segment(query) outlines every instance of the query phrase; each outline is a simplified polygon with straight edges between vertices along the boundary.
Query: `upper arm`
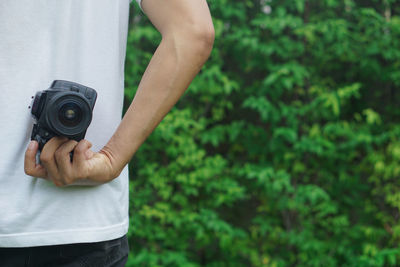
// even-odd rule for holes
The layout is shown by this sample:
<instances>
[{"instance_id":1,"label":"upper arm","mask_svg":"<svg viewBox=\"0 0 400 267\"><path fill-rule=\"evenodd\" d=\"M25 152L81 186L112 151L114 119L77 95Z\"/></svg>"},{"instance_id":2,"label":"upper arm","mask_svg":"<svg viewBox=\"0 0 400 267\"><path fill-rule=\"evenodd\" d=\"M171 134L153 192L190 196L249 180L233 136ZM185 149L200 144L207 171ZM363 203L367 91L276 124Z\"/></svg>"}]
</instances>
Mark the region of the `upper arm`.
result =
<instances>
[{"instance_id":1,"label":"upper arm","mask_svg":"<svg viewBox=\"0 0 400 267\"><path fill-rule=\"evenodd\" d=\"M141 0L141 7L150 20L163 36L168 35L174 35L181 34L186 35L190 34L207 36L213 39L214 37L214 29L209 9L206 0Z\"/></svg>"}]
</instances>

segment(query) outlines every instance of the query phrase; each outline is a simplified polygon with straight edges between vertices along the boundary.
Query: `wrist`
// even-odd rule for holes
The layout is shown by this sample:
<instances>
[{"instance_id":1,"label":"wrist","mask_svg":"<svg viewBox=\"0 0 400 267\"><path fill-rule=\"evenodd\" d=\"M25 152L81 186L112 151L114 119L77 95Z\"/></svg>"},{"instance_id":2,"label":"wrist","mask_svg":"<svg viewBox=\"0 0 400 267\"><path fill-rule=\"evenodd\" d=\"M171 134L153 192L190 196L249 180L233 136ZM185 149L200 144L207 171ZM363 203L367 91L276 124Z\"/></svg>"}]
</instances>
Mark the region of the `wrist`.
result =
<instances>
[{"instance_id":1,"label":"wrist","mask_svg":"<svg viewBox=\"0 0 400 267\"><path fill-rule=\"evenodd\" d=\"M106 163L104 164L108 165L109 175L111 179L112 180L118 177L122 171L125 165L120 163L117 158L117 157L113 151L107 146L105 146L98 152L103 155L106 161Z\"/></svg>"}]
</instances>

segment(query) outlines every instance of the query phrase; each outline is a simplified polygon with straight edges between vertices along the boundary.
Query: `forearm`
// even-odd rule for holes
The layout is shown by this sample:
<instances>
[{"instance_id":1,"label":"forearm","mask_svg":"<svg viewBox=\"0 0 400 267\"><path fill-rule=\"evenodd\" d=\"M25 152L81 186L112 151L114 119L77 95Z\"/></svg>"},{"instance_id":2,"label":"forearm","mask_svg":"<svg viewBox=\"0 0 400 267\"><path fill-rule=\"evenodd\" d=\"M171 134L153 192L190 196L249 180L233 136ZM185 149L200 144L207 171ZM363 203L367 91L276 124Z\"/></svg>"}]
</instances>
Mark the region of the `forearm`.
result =
<instances>
[{"instance_id":1,"label":"forearm","mask_svg":"<svg viewBox=\"0 0 400 267\"><path fill-rule=\"evenodd\" d=\"M116 172L115 177L119 173L128 162L148 136L176 103L200 69L210 54L213 40L213 36L207 36L195 34L189 35L177 34L173 35L172 34L164 37L149 64L144 74L140 83L136 94L119 127L102 151L109 157L112 165Z\"/></svg>"}]
</instances>

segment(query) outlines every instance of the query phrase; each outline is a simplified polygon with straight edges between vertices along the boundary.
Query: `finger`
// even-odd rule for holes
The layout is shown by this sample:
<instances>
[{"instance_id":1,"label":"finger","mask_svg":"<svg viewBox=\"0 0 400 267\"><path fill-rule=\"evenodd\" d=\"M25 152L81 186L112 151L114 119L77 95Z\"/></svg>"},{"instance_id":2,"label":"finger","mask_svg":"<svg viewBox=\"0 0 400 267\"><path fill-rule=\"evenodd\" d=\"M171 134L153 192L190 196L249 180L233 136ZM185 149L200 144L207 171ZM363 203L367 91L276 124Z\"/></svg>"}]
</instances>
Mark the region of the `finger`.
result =
<instances>
[{"instance_id":1,"label":"finger","mask_svg":"<svg viewBox=\"0 0 400 267\"><path fill-rule=\"evenodd\" d=\"M80 165L87 160L89 155L90 156L91 156L89 150L92 146L92 143L84 139L82 139L74 149L73 164L76 164L78 168L82 166Z\"/></svg>"},{"instance_id":2,"label":"finger","mask_svg":"<svg viewBox=\"0 0 400 267\"><path fill-rule=\"evenodd\" d=\"M55 151L64 143L68 141L68 139L64 137L54 137L48 141L45 145L41 153L40 157L41 165L43 165L46 169L48 173L48 176L53 179L56 178L58 179L58 169L57 164L55 160Z\"/></svg>"},{"instance_id":3,"label":"finger","mask_svg":"<svg viewBox=\"0 0 400 267\"><path fill-rule=\"evenodd\" d=\"M63 178L70 177L72 166L70 155L70 151L71 153L77 145L79 143L78 142L74 140L69 140L61 145L56 151L55 154L55 158L59 173L60 177Z\"/></svg>"},{"instance_id":4,"label":"finger","mask_svg":"<svg viewBox=\"0 0 400 267\"><path fill-rule=\"evenodd\" d=\"M38 149L38 143L35 141L31 141L29 144L27 149L25 153L24 166L24 170L27 175L33 176L35 177L46 178L47 176L46 170L41 165L36 163L36 156Z\"/></svg>"}]
</instances>

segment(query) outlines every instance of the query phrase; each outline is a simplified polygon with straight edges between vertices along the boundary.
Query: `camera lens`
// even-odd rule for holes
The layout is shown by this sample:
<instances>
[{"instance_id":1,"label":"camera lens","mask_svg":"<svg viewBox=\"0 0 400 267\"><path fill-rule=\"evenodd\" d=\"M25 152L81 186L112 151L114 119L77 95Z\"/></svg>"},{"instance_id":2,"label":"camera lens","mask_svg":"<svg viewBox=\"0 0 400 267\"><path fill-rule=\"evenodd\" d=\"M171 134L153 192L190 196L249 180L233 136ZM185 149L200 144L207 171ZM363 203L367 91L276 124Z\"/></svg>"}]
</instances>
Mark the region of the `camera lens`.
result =
<instances>
[{"instance_id":1,"label":"camera lens","mask_svg":"<svg viewBox=\"0 0 400 267\"><path fill-rule=\"evenodd\" d=\"M74 137L81 134L85 132L89 125L91 121L92 117L92 110L87 100L82 96L74 92L60 92L49 101L46 111L47 120L49 125L49 129L58 135L63 136L69 137Z\"/></svg>"},{"instance_id":2,"label":"camera lens","mask_svg":"<svg viewBox=\"0 0 400 267\"><path fill-rule=\"evenodd\" d=\"M78 125L82 120L82 111L80 107L75 103L64 103L59 110L58 114L58 118L59 120L64 126L69 127L74 127Z\"/></svg>"}]
</instances>

